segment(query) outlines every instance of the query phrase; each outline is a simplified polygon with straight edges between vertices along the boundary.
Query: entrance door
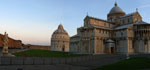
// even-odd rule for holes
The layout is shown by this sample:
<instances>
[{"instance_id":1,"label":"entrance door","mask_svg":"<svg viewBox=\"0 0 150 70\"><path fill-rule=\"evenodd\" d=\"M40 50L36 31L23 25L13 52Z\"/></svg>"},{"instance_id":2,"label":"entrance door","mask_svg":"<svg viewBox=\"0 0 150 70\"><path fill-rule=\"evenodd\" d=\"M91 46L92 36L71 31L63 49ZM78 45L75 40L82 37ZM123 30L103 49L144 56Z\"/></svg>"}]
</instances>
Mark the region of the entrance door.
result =
<instances>
[{"instance_id":1,"label":"entrance door","mask_svg":"<svg viewBox=\"0 0 150 70\"><path fill-rule=\"evenodd\" d=\"M114 47L111 47L111 53L115 53L115 51Z\"/></svg>"},{"instance_id":2,"label":"entrance door","mask_svg":"<svg viewBox=\"0 0 150 70\"><path fill-rule=\"evenodd\" d=\"M64 53L65 50L65 46L63 45L62 50Z\"/></svg>"}]
</instances>

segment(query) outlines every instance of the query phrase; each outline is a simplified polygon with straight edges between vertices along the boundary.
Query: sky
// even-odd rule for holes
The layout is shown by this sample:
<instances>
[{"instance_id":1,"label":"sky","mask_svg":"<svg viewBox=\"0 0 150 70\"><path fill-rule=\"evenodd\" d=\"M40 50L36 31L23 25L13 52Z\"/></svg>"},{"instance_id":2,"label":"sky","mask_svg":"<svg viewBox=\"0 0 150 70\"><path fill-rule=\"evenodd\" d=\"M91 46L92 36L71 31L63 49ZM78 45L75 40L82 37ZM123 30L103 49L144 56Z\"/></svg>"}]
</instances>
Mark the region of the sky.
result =
<instances>
[{"instance_id":1,"label":"sky","mask_svg":"<svg viewBox=\"0 0 150 70\"><path fill-rule=\"evenodd\" d=\"M94 17L106 20L107 19L107 15L111 9L114 5L115 1L117 2L119 7L123 9L122 10L128 14L136 11L136 7L143 18L143 21L150 23L150 13L149 15L150 9L150 0L0 0L0 34L4 34L5 30L8 33L9 37L10 37L17 40L23 40L21 41L25 44L45 45L50 45L50 39L52 34L57 28L59 24L62 24L63 25L65 30L68 32L69 36L72 36L76 34L77 32L77 28L83 26L83 20L87 14Z\"/></svg>"}]
</instances>

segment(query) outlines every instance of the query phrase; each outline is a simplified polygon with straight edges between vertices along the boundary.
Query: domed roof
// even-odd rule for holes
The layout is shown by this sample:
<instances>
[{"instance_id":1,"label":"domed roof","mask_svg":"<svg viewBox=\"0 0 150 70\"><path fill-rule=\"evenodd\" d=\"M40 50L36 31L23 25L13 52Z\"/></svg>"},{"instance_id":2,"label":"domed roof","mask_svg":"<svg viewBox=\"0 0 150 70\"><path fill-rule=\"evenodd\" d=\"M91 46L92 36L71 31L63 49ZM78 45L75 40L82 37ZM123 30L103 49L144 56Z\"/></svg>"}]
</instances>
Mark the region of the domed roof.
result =
<instances>
[{"instance_id":1,"label":"domed roof","mask_svg":"<svg viewBox=\"0 0 150 70\"><path fill-rule=\"evenodd\" d=\"M117 6L117 3L115 3L115 6L110 10L109 14L120 13L124 13L124 12L121 8Z\"/></svg>"},{"instance_id":2,"label":"domed roof","mask_svg":"<svg viewBox=\"0 0 150 70\"><path fill-rule=\"evenodd\" d=\"M58 27L58 29L52 34L67 34L68 36L68 34L64 29L62 24L61 23Z\"/></svg>"}]
</instances>

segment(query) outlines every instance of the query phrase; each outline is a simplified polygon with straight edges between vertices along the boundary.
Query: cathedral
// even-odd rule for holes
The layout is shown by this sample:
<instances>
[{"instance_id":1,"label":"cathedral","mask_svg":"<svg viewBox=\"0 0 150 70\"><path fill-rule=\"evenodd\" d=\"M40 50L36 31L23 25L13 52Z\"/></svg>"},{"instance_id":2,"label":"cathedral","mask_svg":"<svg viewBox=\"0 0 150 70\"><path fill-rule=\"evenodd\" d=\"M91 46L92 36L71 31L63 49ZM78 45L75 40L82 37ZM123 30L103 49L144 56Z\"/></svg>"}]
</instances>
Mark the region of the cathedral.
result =
<instances>
[{"instance_id":1,"label":"cathedral","mask_svg":"<svg viewBox=\"0 0 150 70\"><path fill-rule=\"evenodd\" d=\"M113 7L107 15L107 20L105 20L93 17L87 15L84 20L84 26L77 28L77 34L71 37L70 40L70 46L69 51L74 53L87 54L106 54L104 53L111 54L123 54L130 53L128 54L143 53L141 54L150 53L150 24L143 21L142 18L137 9L135 12L128 14L127 14L115 3L114 7Z\"/></svg>"}]
</instances>

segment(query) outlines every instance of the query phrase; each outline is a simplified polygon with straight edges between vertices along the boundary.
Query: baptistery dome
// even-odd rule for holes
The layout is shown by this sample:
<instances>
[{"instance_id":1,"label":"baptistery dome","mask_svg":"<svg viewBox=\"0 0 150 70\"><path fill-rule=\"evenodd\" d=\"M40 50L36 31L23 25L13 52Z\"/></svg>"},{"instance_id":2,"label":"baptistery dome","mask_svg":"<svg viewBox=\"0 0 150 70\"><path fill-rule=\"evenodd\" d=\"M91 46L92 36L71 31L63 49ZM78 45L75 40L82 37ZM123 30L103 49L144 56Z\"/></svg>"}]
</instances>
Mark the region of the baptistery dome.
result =
<instances>
[{"instance_id":1,"label":"baptistery dome","mask_svg":"<svg viewBox=\"0 0 150 70\"><path fill-rule=\"evenodd\" d=\"M51 42L51 51L61 51L68 52L69 50L69 39L70 39L68 34L61 24L58 26L58 29L54 31L53 35L52 33Z\"/></svg>"}]
</instances>

